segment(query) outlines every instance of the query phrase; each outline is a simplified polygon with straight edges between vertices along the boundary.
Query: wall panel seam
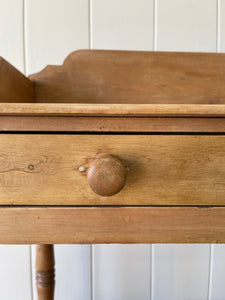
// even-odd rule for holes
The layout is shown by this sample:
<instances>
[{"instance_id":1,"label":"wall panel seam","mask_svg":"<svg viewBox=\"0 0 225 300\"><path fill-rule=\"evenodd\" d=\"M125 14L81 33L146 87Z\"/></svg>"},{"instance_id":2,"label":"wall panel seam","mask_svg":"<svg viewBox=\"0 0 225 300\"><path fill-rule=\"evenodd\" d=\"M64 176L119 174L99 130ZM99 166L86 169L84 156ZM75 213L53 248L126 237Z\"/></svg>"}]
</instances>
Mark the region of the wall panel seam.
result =
<instances>
[{"instance_id":1,"label":"wall panel seam","mask_svg":"<svg viewBox=\"0 0 225 300\"><path fill-rule=\"evenodd\" d=\"M93 12L92 5L92 0L88 0L89 2L89 48L92 49L93 49L93 35L92 37L93 29L92 31L93 23L92 16Z\"/></svg>"},{"instance_id":2,"label":"wall panel seam","mask_svg":"<svg viewBox=\"0 0 225 300\"><path fill-rule=\"evenodd\" d=\"M158 5L157 1L159 0L153 0L153 50L156 51L157 51L157 3Z\"/></svg>"},{"instance_id":3,"label":"wall panel seam","mask_svg":"<svg viewBox=\"0 0 225 300\"><path fill-rule=\"evenodd\" d=\"M219 52L221 51L221 40L220 42L221 35L220 37L221 33L221 0L217 0L217 26L216 39L217 43L216 47L216 51Z\"/></svg>"},{"instance_id":4,"label":"wall panel seam","mask_svg":"<svg viewBox=\"0 0 225 300\"><path fill-rule=\"evenodd\" d=\"M209 247L210 247L209 250L209 268L208 283L208 292L207 299L210 300L211 300L211 296L212 284L212 271L213 255L213 244L210 244Z\"/></svg>"},{"instance_id":5,"label":"wall panel seam","mask_svg":"<svg viewBox=\"0 0 225 300\"><path fill-rule=\"evenodd\" d=\"M34 298L33 282L33 274L32 259L32 248L29 244L29 256L30 272L30 277L31 293L31 300L35 299Z\"/></svg>"},{"instance_id":6,"label":"wall panel seam","mask_svg":"<svg viewBox=\"0 0 225 300\"><path fill-rule=\"evenodd\" d=\"M154 245L152 244L150 244L150 300L153 300L154 298L154 252L155 248L154 250Z\"/></svg>"},{"instance_id":7,"label":"wall panel seam","mask_svg":"<svg viewBox=\"0 0 225 300\"><path fill-rule=\"evenodd\" d=\"M94 263L94 257L95 245L90 245L90 261L91 277L91 284L90 282L91 286L90 288L91 290L91 300L95 300L94 291L95 286L94 273L95 264Z\"/></svg>"},{"instance_id":8,"label":"wall panel seam","mask_svg":"<svg viewBox=\"0 0 225 300\"><path fill-rule=\"evenodd\" d=\"M27 77L28 73L28 68L27 51L27 0L23 0L23 53L24 69L24 73Z\"/></svg>"}]
</instances>

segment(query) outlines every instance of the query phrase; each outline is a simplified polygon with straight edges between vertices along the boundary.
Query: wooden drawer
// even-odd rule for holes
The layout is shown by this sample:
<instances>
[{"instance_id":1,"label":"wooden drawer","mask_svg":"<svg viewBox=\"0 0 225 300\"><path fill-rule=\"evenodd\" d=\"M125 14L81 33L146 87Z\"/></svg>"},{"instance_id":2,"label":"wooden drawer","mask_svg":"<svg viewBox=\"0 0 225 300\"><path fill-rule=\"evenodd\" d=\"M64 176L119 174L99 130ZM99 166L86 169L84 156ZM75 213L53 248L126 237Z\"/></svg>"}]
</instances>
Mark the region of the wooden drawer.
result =
<instances>
[{"instance_id":1,"label":"wooden drawer","mask_svg":"<svg viewBox=\"0 0 225 300\"><path fill-rule=\"evenodd\" d=\"M0 204L15 205L225 205L225 136L221 135L89 135L31 134L2 134L0 148ZM100 196L93 192L89 186L87 179L87 173L91 162L101 153L109 153L117 156L129 170L126 184L122 191L113 196L107 197ZM84 172L79 171L80 166L88 167Z\"/></svg>"}]
</instances>

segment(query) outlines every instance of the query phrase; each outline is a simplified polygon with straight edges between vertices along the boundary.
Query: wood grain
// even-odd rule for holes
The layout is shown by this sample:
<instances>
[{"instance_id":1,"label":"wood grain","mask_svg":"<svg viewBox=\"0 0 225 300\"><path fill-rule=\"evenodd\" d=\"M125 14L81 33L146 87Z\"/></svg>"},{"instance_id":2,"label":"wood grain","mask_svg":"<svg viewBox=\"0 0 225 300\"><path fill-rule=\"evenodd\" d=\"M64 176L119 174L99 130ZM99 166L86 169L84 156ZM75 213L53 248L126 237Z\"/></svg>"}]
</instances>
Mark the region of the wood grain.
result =
<instances>
[{"instance_id":1,"label":"wood grain","mask_svg":"<svg viewBox=\"0 0 225 300\"><path fill-rule=\"evenodd\" d=\"M36 102L73 103L128 103L139 104L143 103L176 104L220 104L225 103L225 90L223 77L225 77L225 54L201 53L152 52L136 51L120 51L82 50L71 53L66 59L62 66L48 66L42 71L30 76L31 80L35 82L35 88Z\"/></svg>"},{"instance_id":2,"label":"wood grain","mask_svg":"<svg viewBox=\"0 0 225 300\"><path fill-rule=\"evenodd\" d=\"M15 68L5 60L1 57L0 58L0 102L10 102L19 103L34 102L34 87L32 82Z\"/></svg>"},{"instance_id":3,"label":"wood grain","mask_svg":"<svg viewBox=\"0 0 225 300\"><path fill-rule=\"evenodd\" d=\"M53 245L45 244L40 244L42 245L37 245L36 250L36 283L38 296L38 300L54 300L54 293L55 279L54 258L54 250Z\"/></svg>"},{"instance_id":4,"label":"wood grain","mask_svg":"<svg viewBox=\"0 0 225 300\"><path fill-rule=\"evenodd\" d=\"M77 116L94 117L98 116L113 117L208 117L225 117L225 105L211 105L203 104L199 105L193 104L172 105L166 104L82 104L50 103L22 103L18 104L14 103L0 103L0 116L62 116Z\"/></svg>"},{"instance_id":5,"label":"wood grain","mask_svg":"<svg viewBox=\"0 0 225 300\"><path fill-rule=\"evenodd\" d=\"M40 243L63 244L72 243L70 244L126 243L225 243L225 207L204 208L188 207L100 207L87 208L77 207L38 207L34 208L24 207L19 208L7 207L0 207L0 244L35 244Z\"/></svg>"},{"instance_id":6,"label":"wood grain","mask_svg":"<svg viewBox=\"0 0 225 300\"><path fill-rule=\"evenodd\" d=\"M191 133L189 132L200 133L225 133L225 118L209 118L187 117L183 118L169 117L134 117L130 118L126 117L77 117L35 116L36 117L28 116L0 116L0 131L3 132L11 131L28 132L92 132L136 132L138 133L143 132L147 133L154 132L162 132L167 133L178 132Z\"/></svg>"},{"instance_id":7,"label":"wood grain","mask_svg":"<svg viewBox=\"0 0 225 300\"><path fill-rule=\"evenodd\" d=\"M111 196L116 194L121 191L124 186L125 185L128 171L120 159L118 159L115 155L109 154L101 154L93 160L89 168L87 177L89 185L93 191L97 194L101 196ZM84 167L79 167L82 168Z\"/></svg>"},{"instance_id":8,"label":"wood grain","mask_svg":"<svg viewBox=\"0 0 225 300\"><path fill-rule=\"evenodd\" d=\"M221 135L108 135L64 135L56 134L52 135L30 134L1 134L0 153L0 203L11 205L225 205L224 195L225 191L225 136ZM95 194L88 186L87 173L91 163L97 156L104 153L109 153L117 156L129 170L126 185L120 193L110 197L102 197ZM86 172L79 172L79 166L86 166Z\"/></svg>"}]
</instances>

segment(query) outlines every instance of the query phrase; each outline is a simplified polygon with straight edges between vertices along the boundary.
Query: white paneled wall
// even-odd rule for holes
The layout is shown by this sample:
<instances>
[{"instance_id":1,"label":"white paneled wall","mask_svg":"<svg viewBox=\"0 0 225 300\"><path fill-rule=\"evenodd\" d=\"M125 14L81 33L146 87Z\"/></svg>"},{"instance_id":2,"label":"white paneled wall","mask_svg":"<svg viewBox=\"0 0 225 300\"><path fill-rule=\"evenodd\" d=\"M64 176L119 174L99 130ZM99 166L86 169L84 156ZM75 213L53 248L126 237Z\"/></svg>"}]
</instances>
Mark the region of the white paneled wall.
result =
<instances>
[{"instance_id":1,"label":"white paneled wall","mask_svg":"<svg viewBox=\"0 0 225 300\"><path fill-rule=\"evenodd\" d=\"M212 250L211 279L209 290L210 300L218 299L219 300L225 299L225 286L224 282L225 274L225 246L224 244L222 245L213 245Z\"/></svg>"},{"instance_id":2,"label":"white paneled wall","mask_svg":"<svg viewBox=\"0 0 225 300\"><path fill-rule=\"evenodd\" d=\"M73 50L85 48L89 48L89 4L88 0L62 0L37 0L25 0L25 44L28 72L30 74L38 71L48 64L61 64L67 55Z\"/></svg>"},{"instance_id":3,"label":"white paneled wall","mask_svg":"<svg viewBox=\"0 0 225 300\"><path fill-rule=\"evenodd\" d=\"M203 300L208 299L208 290L210 263L210 250L209 245L170 245L164 246L166 245L157 245L154 247L153 280L153 292L152 290L153 299L180 300Z\"/></svg>"},{"instance_id":4,"label":"white paneled wall","mask_svg":"<svg viewBox=\"0 0 225 300\"><path fill-rule=\"evenodd\" d=\"M216 51L217 29L217 0L158 0L156 9L157 17L156 27L157 29L157 49L164 51L185 51L214 52Z\"/></svg>"},{"instance_id":5,"label":"white paneled wall","mask_svg":"<svg viewBox=\"0 0 225 300\"><path fill-rule=\"evenodd\" d=\"M154 8L153 4L153 0L100 0L93 0L91 3L91 48L98 49L102 49L143 50L153 50L153 29L154 25L153 20L153 12Z\"/></svg>"},{"instance_id":6,"label":"white paneled wall","mask_svg":"<svg viewBox=\"0 0 225 300\"><path fill-rule=\"evenodd\" d=\"M33 295L32 288L31 274L30 255L30 246L14 246L1 245L0 248L0 299L5 300L28 300L32 299L32 293Z\"/></svg>"},{"instance_id":7,"label":"white paneled wall","mask_svg":"<svg viewBox=\"0 0 225 300\"><path fill-rule=\"evenodd\" d=\"M151 254L150 245L140 245L95 245L93 251L93 300L122 300L126 299L133 300L141 299L142 300L150 300L150 291L151 269L150 260Z\"/></svg>"},{"instance_id":8,"label":"white paneled wall","mask_svg":"<svg viewBox=\"0 0 225 300\"><path fill-rule=\"evenodd\" d=\"M218 0L218 50L222 52L225 52L225 0Z\"/></svg>"},{"instance_id":9,"label":"white paneled wall","mask_svg":"<svg viewBox=\"0 0 225 300\"><path fill-rule=\"evenodd\" d=\"M8 60L17 67L20 71L24 71L24 41L23 26L24 22L23 17L24 17L23 12L23 0L0 0L0 56L2 56L7 60Z\"/></svg>"},{"instance_id":10,"label":"white paneled wall","mask_svg":"<svg viewBox=\"0 0 225 300\"><path fill-rule=\"evenodd\" d=\"M0 0L0 56L4 57L25 73L37 72L47 64L61 64L64 59L71 51L82 48L143 50L225 52L225 0L63 0ZM59 245L55 247L56 257L56 300L64 299L69 300L127 300L169 300L221 300L225 299L225 245L63 245ZM7 300L19 299L24 300L37 300L34 275L35 247L23 246L0 246L0 299Z\"/></svg>"}]
</instances>

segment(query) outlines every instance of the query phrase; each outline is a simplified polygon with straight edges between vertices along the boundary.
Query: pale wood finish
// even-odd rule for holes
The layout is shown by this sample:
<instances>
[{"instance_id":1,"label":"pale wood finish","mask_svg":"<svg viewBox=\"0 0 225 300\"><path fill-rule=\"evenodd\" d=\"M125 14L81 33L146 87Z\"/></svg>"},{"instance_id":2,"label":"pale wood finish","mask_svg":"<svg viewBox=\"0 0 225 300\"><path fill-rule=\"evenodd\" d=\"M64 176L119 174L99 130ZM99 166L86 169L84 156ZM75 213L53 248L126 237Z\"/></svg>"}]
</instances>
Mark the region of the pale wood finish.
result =
<instances>
[{"instance_id":1,"label":"pale wood finish","mask_svg":"<svg viewBox=\"0 0 225 300\"><path fill-rule=\"evenodd\" d=\"M54 291L55 279L54 258L54 250L53 245L45 244L40 244L42 245L37 245L36 250L36 281L38 297L38 300L54 300Z\"/></svg>"},{"instance_id":2,"label":"pale wood finish","mask_svg":"<svg viewBox=\"0 0 225 300\"><path fill-rule=\"evenodd\" d=\"M95 159L94 159L89 168L87 177L89 185L94 192L99 195L105 197L114 195L121 191L124 186L126 182L127 174L128 172L125 167L121 160L114 155L110 154L101 154ZM79 167L82 168L84 167Z\"/></svg>"},{"instance_id":3,"label":"pale wood finish","mask_svg":"<svg viewBox=\"0 0 225 300\"><path fill-rule=\"evenodd\" d=\"M130 118L126 117L72 117L67 116L63 117L49 116L38 116L34 117L30 116L0 116L0 131L3 132L11 131L28 132L86 132L136 132L138 133L143 132L147 133L154 132L160 132L169 133L173 132L216 133L225 133L225 118L203 118L193 117L195 118L187 117L183 118L169 117L134 117Z\"/></svg>"},{"instance_id":4,"label":"pale wood finish","mask_svg":"<svg viewBox=\"0 0 225 300\"><path fill-rule=\"evenodd\" d=\"M225 54L193 53L126 51L81 50L71 53L66 59L61 67L57 66L48 66L42 71L29 77L35 84L35 88L36 102L73 103L136 103L193 104L218 104L225 103L225 89L224 85L225 69Z\"/></svg>"},{"instance_id":5,"label":"pale wood finish","mask_svg":"<svg viewBox=\"0 0 225 300\"><path fill-rule=\"evenodd\" d=\"M225 136L221 135L103 135L71 135L5 134L1 136L0 151L0 182L1 186L0 193L1 204L14 205L225 205L224 195L225 191ZM97 156L104 153L109 153L117 156L129 170L126 185L119 194L109 197L102 197L95 194L88 185L87 173L91 163ZM78 170L81 166L87 167L86 173Z\"/></svg>"},{"instance_id":6,"label":"pale wood finish","mask_svg":"<svg viewBox=\"0 0 225 300\"><path fill-rule=\"evenodd\" d=\"M0 102L12 102L16 103L27 102L34 102L34 86L32 82L15 68L5 60L1 57L0 58Z\"/></svg>"},{"instance_id":7,"label":"pale wood finish","mask_svg":"<svg viewBox=\"0 0 225 300\"><path fill-rule=\"evenodd\" d=\"M201 205L224 205L225 143L225 136L139 135L9 135L1 136L0 153L0 203L8 205L25 205L26 207L0 207L0 243L41 243L37 248L37 286L39 300L54 300L54 256L52 243L225 243L225 207L206 207ZM147 132L224 132L225 108L225 89L223 83L225 58L224 54L126 52L117 51L79 51L70 55L62 66L49 66L41 72L30 77L34 84L4 60L0 58L0 102L21 102L17 104L0 104L0 131L12 130L75 131ZM102 178L108 172L105 165L96 186L96 156L103 153L113 153L121 162L123 179L119 178L120 172L116 172L114 180L103 192ZM127 170L130 170L127 184L122 192L115 196L103 198L94 194L88 186L88 181L93 190L102 196L110 196L116 179L116 193L124 186ZM87 207L48 207L46 205L82 205ZM167 207L150 207L145 206L125 207L125 205L167 205ZM22 102L50 102L51 104L36 103L28 104ZM185 207L168 207L170 205L185 205ZM28 207L30 205L44 205L44 207ZM189 205L197 205L200 207L186 207ZM103 207L88 207L92 205L98 205ZM113 171L111 165L108 170ZM113 207L106 205L119 205Z\"/></svg>"},{"instance_id":8,"label":"pale wood finish","mask_svg":"<svg viewBox=\"0 0 225 300\"><path fill-rule=\"evenodd\" d=\"M22 103L18 104L14 103L8 103L6 104L0 103L0 116L70 116L101 117L208 117L225 117L225 105L221 104L220 105L194 104L176 104L172 105L166 104L82 104L48 103Z\"/></svg>"},{"instance_id":9,"label":"pale wood finish","mask_svg":"<svg viewBox=\"0 0 225 300\"><path fill-rule=\"evenodd\" d=\"M225 207L216 207L212 208L208 207L151 207L91 207L35 207L37 208L25 207L16 208L10 207L0 207L0 243L9 244L65 244L70 243L74 244L123 243L225 243Z\"/></svg>"}]
</instances>

